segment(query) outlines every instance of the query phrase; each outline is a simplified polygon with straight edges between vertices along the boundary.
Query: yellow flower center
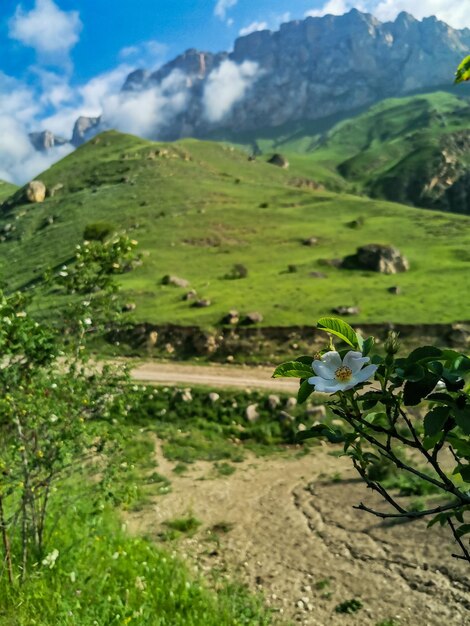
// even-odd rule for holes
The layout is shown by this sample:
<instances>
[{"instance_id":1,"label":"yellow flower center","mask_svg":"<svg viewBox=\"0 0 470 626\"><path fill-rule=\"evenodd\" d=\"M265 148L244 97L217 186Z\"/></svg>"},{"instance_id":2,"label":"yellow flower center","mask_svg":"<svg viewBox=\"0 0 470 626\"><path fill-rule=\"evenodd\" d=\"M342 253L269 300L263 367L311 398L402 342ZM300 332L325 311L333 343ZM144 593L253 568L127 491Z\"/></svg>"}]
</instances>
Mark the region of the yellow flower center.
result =
<instances>
[{"instance_id":1,"label":"yellow flower center","mask_svg":"<svg viewBox=\"0 0 470 626\"><path fill-rule=\"evenodd\" d=\"M341 366L336 370L335 375L336 379L340 381L341 382L346 382L350 380L352 376L352 371L349 367L345 366Z\"/></svg>"}]
</instances>

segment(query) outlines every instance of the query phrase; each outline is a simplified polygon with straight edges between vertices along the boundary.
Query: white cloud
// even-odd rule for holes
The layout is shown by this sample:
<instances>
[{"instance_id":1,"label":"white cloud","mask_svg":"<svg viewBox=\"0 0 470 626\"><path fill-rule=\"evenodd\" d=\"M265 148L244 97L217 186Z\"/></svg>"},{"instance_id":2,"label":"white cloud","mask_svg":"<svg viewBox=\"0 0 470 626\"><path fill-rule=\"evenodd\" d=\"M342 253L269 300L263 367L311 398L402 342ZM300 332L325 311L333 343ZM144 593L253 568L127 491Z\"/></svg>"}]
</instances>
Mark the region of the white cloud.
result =
<instances>
[{"instance_id":1,"label":"white cloud","mask_svg":"<svg viewBox=\"0 0 470 626\"><path fill-rule=\"evenodd\" d=\"M204 91L203 100L205 108L205 116L211 122L219 122L227 115L235 104L243 98L247 90L259 76L259 68L258 64L250 61L245 61L240 66L229 60L225 60L219 67L212 71L208 78Z\"/></svg>"},{"instance_id":2,"label":"white cloud","mask_svg":"<svg viewBox=\"0 0 470 626\"><path fill-rule=\"evenodd\" d=\"M374 15L382 21L393 21L401 11L405 11L420 19L434 15L441 20L456 28L470 27L470 13L467 2L460 0L417 0L329 0L319 8L315 8L306 12L304 16L311 16L316 17L328 14L340 15L354 8Z\"/></svg>"},{"instance_id":3,"label":"white cloud","mask_svg":"<svg viewBox=\"0 0 470 626\"><path fill-rule=\"evenodd\" d=\"M121 50L119 54L119 58L128 63L132 63L133 65L145 67L154 67L163 63L168 51L168 46L155 40L148 40L135 45L126 47Z\"/></svg>"},{"instance_id":4,"label":"white cloud","mask_svg":"<svg viewBox=\"0 0 470 626\"><path fill-rule=\"evenodd\" d=\"M108 95L102 102L102 112L105 125L110 128L115 128L121 131L145 137L153 137L159 129L170 121L184 109L187 103L189 94L187 78L181 71L175 70L157 86L141 91L121 92Z\"/></svg>"},{"instance_id":5,"label":"white cloud","mask_svg":"<svg viewBox=\"0 0 470 626\"><path fill-rule=\"evenodd\" d=\"M254 32L260 31L268 29L268 25L266 21L260 22L255 21L243 28L239 31L239 35L241 36L245 36Z\"/></svg>"},{"instance_id":6,"label":"white cloud","mask_svg":"<svg viewBox=\"0 0 470 626\"><path fill-rule=\"evenodd\" d=\"M214 15L224 21L225 21L227 14L228 10L234 7L238 2L238 0L217 0L214 10Z\"/></svg>"},{"instance_id":7,"label":"white cloud","mask_svg":"<svg viewBox=\"0 0 470 626\"><path fill-rule=\"evenodd\" d=\"M34 8L27 13L20 4L9 23L9 36L25 45L34 49L40 56L45 57L49 61L59 60L63 63L64 59L59 57L68 54L72 47L78 42L82 25L78 11L63 11L51 0L36 0Z\"/></svg>"}]
</instances>

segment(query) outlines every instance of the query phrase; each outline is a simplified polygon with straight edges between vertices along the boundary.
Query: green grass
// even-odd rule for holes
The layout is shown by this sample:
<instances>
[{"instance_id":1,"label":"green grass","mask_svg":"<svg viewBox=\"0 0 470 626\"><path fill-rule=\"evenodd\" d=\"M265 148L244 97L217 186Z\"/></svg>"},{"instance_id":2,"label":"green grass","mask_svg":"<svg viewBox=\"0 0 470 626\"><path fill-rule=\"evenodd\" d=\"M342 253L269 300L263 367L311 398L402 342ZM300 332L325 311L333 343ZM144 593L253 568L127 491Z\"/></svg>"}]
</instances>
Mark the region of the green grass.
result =
<instances>
[{"instance_id":1,"label":"green grass","mask_svg":"<svg viewBox=\"0 0 470 626\"><path fill-rule=\"evenodd\" d=\"M271 623L269 613L263 609L260 599L251 595L241 586L220 580L216 590L210 590L203 580L190 574L185 565L171 554L140 538L132 538L124 532L115 513L107 507L102 511L97 511L89 503L94 499L84 497L72 506L57 502L64 510L58 526L54 528L49 547L60 552L53 570L39 565L25 584L12 590L7 586L5 575L0 580L0 623L4 626L83 626L134 624L140 626L236 626L257 624L266 625Z\"/></svg>"},{"instance_id":2,"label":"green grass","mask_svg":"<svg viewBox=\"0 0 470 626\"><path fill-rule=\"evenodd\" d=\"M0 180L0 202L12 195L18 188L17 186L7 182Z\"/></svg>"},{"instance_id":3,"label":"green grass","mask_svg":"<svg viewBox=\"0 0 470 626\"><path fill-rule=\"evenodd\" d=\"M262 312L265 326L310 325L339 305L359 305L361 313L351 319L352 323L423 323L452 322L470 317L462 301L462 288L468 273L468 260L464 253L470 246L470 218L410 208L391 203L327 191L314 191L293 186L291 180L302 173L295 162L287 172L258 160L250 163L244 153L219 144L187 140L164 146L111 131L92 140L39 177L49 186L62 182L64 190L40 205L23 205L4 208L0 224L16 219L15 238L0 245L0 267L10 290L40 277L45 269L68 263L75 245L81 242L86 225L107 220L136 238L144 255L144 265L121 279L128 300L136 303L135 321L214 327L230 309ZM396 245L410 260L411 272L397 276L343 270L322 266L322 260L341 257L353 253L359 245L376 242ZM212 307L195 309L181 299L185 290L160 284L163 276L170 273L186 278L202 298L210 298ZM55 315L63 300L55 293L42 301L45 314ZM225 278L236 263L248 268L248 277L234 282ZM301 245L303 238L317 236L320 244L312 248ZM356 231L346 225L363 216L364 226ZM403 289L400 297L390 295L386 289L397 284ZM169 150L167 155L148 158L157 149ZM311 278L311 271L325 273L325 279ZM297 265L297 273L287 273L288 265ZM44 226L49 216L55 217L52 225Z\"/></svg>"},{"instance_id":4,"label":"green grass","mask_svg":"<svg viewBox=\"0 0 470 626\"><path fill-rule=\"evenodd\" d=\"M169 529L177 531L180 533L188 534L191 535L195 533L200 526L201 526L202 522L190 514L189 516L182 518L176 518L172 520L168 520L164 523Z\"/></svg>"}]
</instances>

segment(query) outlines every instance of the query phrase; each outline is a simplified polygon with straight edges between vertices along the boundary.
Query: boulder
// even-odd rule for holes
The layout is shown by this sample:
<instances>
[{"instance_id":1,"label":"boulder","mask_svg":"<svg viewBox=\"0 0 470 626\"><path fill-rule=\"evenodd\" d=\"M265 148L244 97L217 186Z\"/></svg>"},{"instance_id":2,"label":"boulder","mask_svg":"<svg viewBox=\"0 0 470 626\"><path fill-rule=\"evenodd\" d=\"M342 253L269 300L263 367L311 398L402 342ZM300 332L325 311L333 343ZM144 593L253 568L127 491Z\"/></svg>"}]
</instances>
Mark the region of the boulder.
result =
<instances>
[{"instance_id":1,"label":"boulder","mask_svg":"<svg viewBox=\"0 0 470 626\"><path fill-rule=\"evenodd\" d=\"M210 392L212 393L209 393L208 397L211 403L214 404L220 399L220 395L219 394L215 392Z\"/></svg>"},{"instance_id":2,"label":"boulder","mask_svg":"<svg viewBox=\"0 0 470 626\"><path fill-rule=\"evenodd\" d=\"M165 275L162 279L161 283L164 285L169 285L183 288L187 288L191 285L190 284L187 280L174 275Z\"/></svg>"},{"instance_id":3,"label":"boulder","mask_svg":"<svg viewBox=\"0 0 470 626\"><path fill-rule=\"evenodd\" d=\"M347 256L343 260L341 267L347 269L359 269L372 271L387 274L395 274L407 271L411 268L408 261L400 252L397 248L388 245L374 244L369 244L358 248L356 254Z\"/></svg>"},{"instance_id":4,"label":"boulder","mask_svg":"<svg viewBox=\"0 0 470 626\"><path fill-rule=\"evenodd\" d=\"M294 422L295 420L295 418L291 415L285 411L280 411L280 412L277 417L279 422Z\"/></svg>"},{"instance_id":5,"label":"boulder","mask_svg":"<svg viewBox=\"0 0 470 626\"><path fill-rule=\"evenodd\" d=\"M197 292L193 289L183 295L182 300L185 301L191 301L197 298Z\"/></svg>"},{"instance_id":6,"label":"boulder","mask_svg":"<svg viewBox=\"0 0 470 626\"><path fill-rule=\"evenodd\" d=\"M245 325L252 325L257 324L262 322L264 318L263 317L261 313L257 312L251 312L246 315L242 323Z\"/></svg>"},{"instance_id":7,"label":"boulder","mask_svg":"<svg viewBox=\"0 0 470 626\"><path fill-rule=\"evenodd\" d=\"M308 407L306 412L308 416L314 419L319 420L325 418L327 414L325 405L319 405L317 406L310 406Z\"/></svg>"},{"instance_id":8,"label":"boulder","mask_svg":"<svg viewBox=\"0 0 470 626\"><path fill-rule=\"evenodd\" d=\"M388 292L393 295L400 295L401 293L401 288L398 286L392 286L387 289Z\"/></svg>"},{"instance_id":9,"label":"boulder","mask_svg":"<svg viewBox=\"0 0 470 626\"><path fill-rule=\"evenodd\" d=\"M335 308L334 309L333 307L332 312L340 316L350 316L357 315L360 313L360 309L358 307L352 306L340 306Z\"/></svg>"},{"instance_id":10,"label":"boulder","mask_svg":"<svg viewBox=\"0 0 470 626\"><path fill-rule=\"evenodd\" d=\"M226 324L235 325L239 323L240 319L239 312L236 310L231 310L221 320L222 324Z\"/></svg>"},{"instance_id":11,"label":"boulder","mask_svg":"<svg viewBox=\"0 0 470 626\"><path fill-rule=\"evenodd\" d=\"M64 184L62 183L56 183L52 188L48 190L48 195L51 197L53 197L60 191L64 188Z\"/></svg>"},{"instance_id":12,"label":"boulder","mask_svg":"<svg viewBox=\"0 0 470 626\"><path fill-rule=\"evenodd\" d=\"M195 308L205 308L211 306L211 304L212 304L210 299L199 299L192 303L194 304L190 305Z\"/></svg>"},{"instance_id":13,"label":"boulder","mask_svg":"<svg viewBox=\"0 0 470 626\"><path fill-rule=\"evenodd\" d=\"M46 195L46 187L42 181L36 180L32 180L26 187L25 192L26 198L29 202L34 203L41 203L45 201Z\"/></svg>"},{"instance_id":14,"label":"boulder","mask_svg":"<svg viewBox=\"0 0 470 626\"><path fill-rule=\"evenodd\" d=\"M315 237L310 237L308 238L303 240L302 244L305 246L307 246L312 247L317 245L318 243L318 239Z\"/></svg>"},{"instance_id":15,"label":"boulder","mask_svg":"<svg viewBox=\"0 0 470 626\"><path fill-rule=\"evenodd\" d=\"M288 169L290 164L286 157L278 153L275 153L267 162L270 164L280 167L284 169Z\"/></svg>"},{"instance_id":16,"label":"boulder","mask_svg":"<svg viewBox=\"0 0 470 626\"><path fill-rule=\"evenodd\" d=\"M289 397L286 402L285 404L285 408L288 412L291 409L295 408L297 405L297 399L294 397Z\"/></svg>"}]
</instances>

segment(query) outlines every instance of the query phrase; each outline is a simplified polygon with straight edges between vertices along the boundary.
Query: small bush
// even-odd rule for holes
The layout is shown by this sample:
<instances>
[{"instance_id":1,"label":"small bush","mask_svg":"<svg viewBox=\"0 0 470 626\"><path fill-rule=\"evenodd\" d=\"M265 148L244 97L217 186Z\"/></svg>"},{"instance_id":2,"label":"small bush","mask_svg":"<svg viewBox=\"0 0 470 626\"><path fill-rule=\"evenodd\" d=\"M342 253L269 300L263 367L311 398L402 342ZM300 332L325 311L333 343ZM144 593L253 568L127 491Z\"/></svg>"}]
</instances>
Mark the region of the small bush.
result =
<instances>
[{"instance_id":1,"label":"small bush","mask_svg":"<svg viewBox=\"0 0 470 626\"><path fill-rule=\"evenodd\" d=\"M226 276L227 278L232 279L239 279L246 278L248 275L248 269L242 264L235 264L232 268L231 272Z\"/></svg>"},{"instance_id":2,"label":"small bush","mask_svg":"<svg viewBox=\"0 0 470 626\"><path fill-rule=\"evenodd\" d=\"M116 231L116 227L112 224L107 222L97 222L86 225L84 230L83 237L85 241L98 241L103 242Z\"/></svg>"}]
</instances>

